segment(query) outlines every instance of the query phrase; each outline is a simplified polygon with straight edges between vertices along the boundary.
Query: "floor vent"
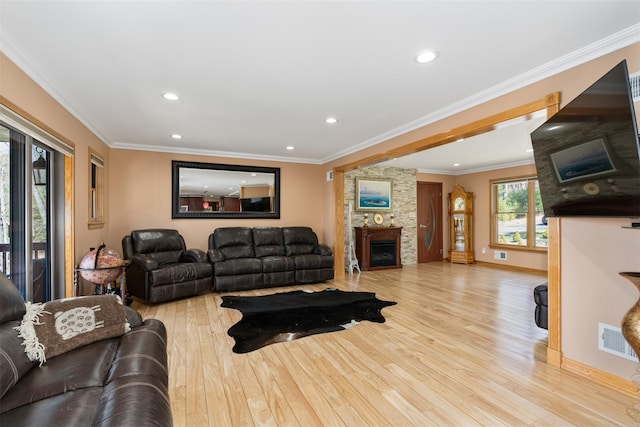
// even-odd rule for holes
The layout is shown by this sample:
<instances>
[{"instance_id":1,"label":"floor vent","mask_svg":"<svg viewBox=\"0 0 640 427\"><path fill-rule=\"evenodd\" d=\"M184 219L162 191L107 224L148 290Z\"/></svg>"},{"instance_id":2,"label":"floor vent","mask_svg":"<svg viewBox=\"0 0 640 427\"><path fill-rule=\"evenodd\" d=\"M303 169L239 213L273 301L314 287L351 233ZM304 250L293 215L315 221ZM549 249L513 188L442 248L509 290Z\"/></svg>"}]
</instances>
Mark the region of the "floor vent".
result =
<instances>
[{"instance_id":1,"label":"floor vent","mask_svg":"<svg viewBox=\"0 0 640 427\"><path fill-rule=\"evenodd\" d=\"M634 350L627 342L621 332L621 328L601 323L599 323L599 340L598 349L605 352L636 362L638 362L638 358Z\"/></svg>"},{"instance_id":2,"label":"floor vent","mask_svg":"<svg viewBox=\"0 0 640 427\"><path fill-rule=\"evenodd\" d=\"M640 102L640 72L632 74L629 77L631 89L632 94L634 103L635 102Z\"/></svg>"}]
</instances>

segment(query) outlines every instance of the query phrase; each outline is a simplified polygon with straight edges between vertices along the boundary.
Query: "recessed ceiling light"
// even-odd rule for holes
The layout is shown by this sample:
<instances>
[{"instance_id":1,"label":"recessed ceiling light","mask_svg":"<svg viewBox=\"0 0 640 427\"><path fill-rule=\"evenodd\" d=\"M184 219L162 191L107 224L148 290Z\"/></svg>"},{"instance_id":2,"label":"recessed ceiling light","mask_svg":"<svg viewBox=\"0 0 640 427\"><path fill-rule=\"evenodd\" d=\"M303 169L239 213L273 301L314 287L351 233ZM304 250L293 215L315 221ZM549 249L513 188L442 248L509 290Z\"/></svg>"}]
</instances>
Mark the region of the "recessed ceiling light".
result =
<instances>
[{"instance_id":1,"label":"recessed ceiling light","mask_svg":"<svg viewBox=\"0 0 640 427\"><path fill-rule=\"evenodd\" d=\"M172 133L171 138L176 139L182 139L182 135L178 134L173 134Z\"/></svg>"},{"instance_id":2,"label":"recessed ceiling light","mask_svg":"<svg viewBox=\"0 0 640 427\"><path fill-rule=\"evenodd\" d=\"M459 167L461 165L459 163L455 163L451 166L455 167Z\"/></svg>"},{"instance_id":3,"label":"recessed ceiling light","mask_svg":"<svg viewBox=\"0 0 640 427\"><path fill-rule=\"evenodd\" d=\"M162 96L164 99L174 101L179 99L178 95L174 93L166 92L168 93L163 93Z\"/></svg>"},{"instance_id":4,"label":"recessed ceiling light","mask_svg":"<svg viewBox=\"0 0 640 427\"><path fill-rule=\"evenodd\" d=\"M296 148L292 146L287 146L286 149L289 150L293 150Z\"/></svg>"},{"instance_id":5,"label":"recessed ceiling light","mask_svg":"<svg viewBox=\"0 0 640 427\"><path fill-rule=\"evenodd\" d=\"M433 61L437 56L436 52L430 51L424 51L419 54L415 57L415 61L422 64L423 63L427 63Z\"/></svg>"},{"instance_id":6,"label":"recessed ceiling light","mask_svg":"<svg viewBox=\"0 0 640 427\"><path fill-rule=\"evenodd\" d=\"M334 117L329 117L325 119L325 123L329 124L333 124L337 123L338 120Z\"/></svg>"},{"instance_id":7,"label":"recessed ceiling light","mask_svg":"<svg viewBox=\"0 0 640 427\"><path fill-rule=\"evenodd\" d=\"M530 149L528 149L524 152L529 153L530 153L534 151L531 147Z\"/></svg>"}]
</instances>

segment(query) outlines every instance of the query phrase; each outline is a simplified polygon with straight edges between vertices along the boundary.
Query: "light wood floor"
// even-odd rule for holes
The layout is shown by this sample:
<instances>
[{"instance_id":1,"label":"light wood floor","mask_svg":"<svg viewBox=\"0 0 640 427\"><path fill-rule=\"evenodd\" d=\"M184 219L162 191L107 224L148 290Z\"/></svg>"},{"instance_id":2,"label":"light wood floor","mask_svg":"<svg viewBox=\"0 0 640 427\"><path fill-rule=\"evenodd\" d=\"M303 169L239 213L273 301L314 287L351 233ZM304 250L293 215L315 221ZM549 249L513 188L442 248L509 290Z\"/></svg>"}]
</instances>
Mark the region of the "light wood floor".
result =
<instances>
[{"instance_id":1,"label":"light wood floor","mask_svg":"<svg viewBox=\"0 0 640 427\"><path fill-rule=\"evenodd\" d=\"M545 279L541 276L477 266L431 263L391 270L358 274L323 284L232 293L236 295L261 295L298 289L320 290L330 286L343 290L375 292L380 299L396 301L397 305L382 309L387 321L383 324L365 322L345 331L313 336L286 343L274 344L253 352L239 355L232 352L233 340L225 332L242 316L238 311L220 307L222 294L211 294L149 307L134 301L134 306L145 316L165 321L168 331L170 396L175 426L515 426L592 426L635 425L625 410L637 401L634 397L610 389L573 374L545 364L546 331L536 327L533 318L533 288Z\"/></svg>"}]
</instances>

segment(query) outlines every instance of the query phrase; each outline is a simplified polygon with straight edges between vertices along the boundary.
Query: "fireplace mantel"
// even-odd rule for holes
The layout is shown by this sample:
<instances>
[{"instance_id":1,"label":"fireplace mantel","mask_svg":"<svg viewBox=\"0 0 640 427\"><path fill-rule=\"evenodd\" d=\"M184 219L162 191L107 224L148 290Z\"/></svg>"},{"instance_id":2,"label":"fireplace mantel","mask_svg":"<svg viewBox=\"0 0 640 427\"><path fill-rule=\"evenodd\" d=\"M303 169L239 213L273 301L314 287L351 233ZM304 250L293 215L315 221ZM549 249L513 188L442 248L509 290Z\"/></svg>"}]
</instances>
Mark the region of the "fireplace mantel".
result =
<instances>
[{"instance_id":1,"label":"fireplace mantel","mask_svg":"<svg viewBox=\"0 0 640 427\"><path fill-rule=\"evenodd\" d=\"M401 233L402 227L377 227L355 227L356 239L356 256L359 261L361 271L400 268L402 267L401 258ZM393 262L389 264L381 265L372 264L371 254L372 241L374 245L382 242L395 245L395 256Z\"/></svg>"}]
</instances>

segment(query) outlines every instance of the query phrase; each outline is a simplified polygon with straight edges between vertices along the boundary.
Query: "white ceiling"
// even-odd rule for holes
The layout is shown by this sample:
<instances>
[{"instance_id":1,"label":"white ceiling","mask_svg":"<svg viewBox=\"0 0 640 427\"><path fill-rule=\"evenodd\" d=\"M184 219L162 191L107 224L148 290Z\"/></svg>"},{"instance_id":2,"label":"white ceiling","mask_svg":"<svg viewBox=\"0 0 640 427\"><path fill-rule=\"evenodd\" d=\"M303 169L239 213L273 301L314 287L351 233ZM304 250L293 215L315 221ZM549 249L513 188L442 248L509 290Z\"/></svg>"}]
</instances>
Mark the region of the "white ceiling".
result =
<instances>
[{"instance_id":1,"label":"white ceiling","mask_svg":"<svg viewBox=\"0 0 640 427\"><path fill-rule=\"evenodd\" d=\"M110 147L321 164L437 120L640 40L640 1L136 1L0 1L0 49ZM457 173L450 165L458 155L449 151L461 143L428 151L430 159L411 164L419 169ZM484 150L492 163L522 163L527 158L501 157L508 151L499 146ZM427 48L438 52L436 62L417 65L413 56ZM485 167L476 151L473 157L459 157L464 170ZM175 91L181 98L174 103L161 99L162 92ZM334 116L340 121L333 125L324 124L326 116ZM184 136L179 142L169 137L175 132Z\"/></svg>"}]
</instances>

